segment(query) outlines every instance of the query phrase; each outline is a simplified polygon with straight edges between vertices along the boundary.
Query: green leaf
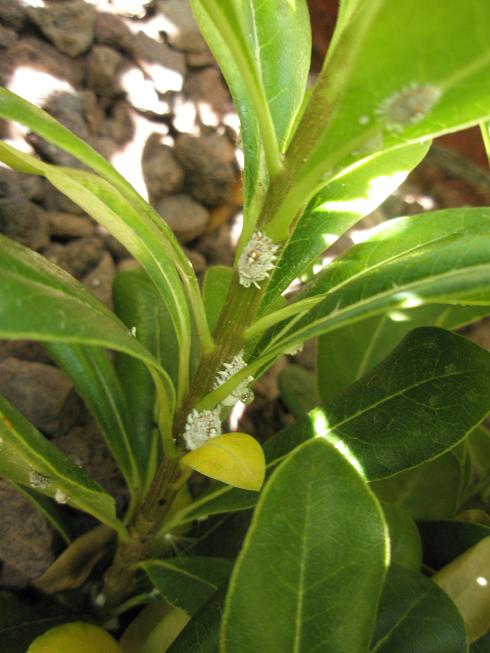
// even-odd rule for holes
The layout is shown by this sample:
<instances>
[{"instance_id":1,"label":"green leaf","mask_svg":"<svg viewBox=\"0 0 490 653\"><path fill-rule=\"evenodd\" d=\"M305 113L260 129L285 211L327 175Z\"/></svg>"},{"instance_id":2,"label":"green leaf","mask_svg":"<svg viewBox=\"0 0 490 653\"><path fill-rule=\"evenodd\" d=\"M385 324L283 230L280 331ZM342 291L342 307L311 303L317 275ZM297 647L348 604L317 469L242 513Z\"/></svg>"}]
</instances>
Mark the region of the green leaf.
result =
<instances>
[{"instance_id":1,"label":"green leaf","mask_svg":"<svg viewBox=\"0 0 490 653\"><path fill-rule=\"evenodd\" d=\"M0 272L2 279L0 286L0 337L11 339L25 338L39 341L100 346L120 351L141 360L149 369L153 379L160 391L159 395L165 422L169 425L174 405L174 391L172 383L157 361L139 341L130 335L124 324L93 295L74 279L41 256L0 235Z\"/></svg>"},{"instance_id":2,"label":"green leaf","mask_svg":"<svg viewBox=\"0 0 490 653\"><path fill-rule=\"evenodd\" d=\"M435 326L452 330L474 321L488 314L490 310L489 306L457 306L433 304L407 310L399 310L378 315L333 331L319 338L317 350L317 365L318 385L323 404L328 404L335 396L349 385L360 378L383 360L408 332L417 327L424 326Z\"/></svg>"},{"instance_id":3,"label":"green leaf","mask_svg":"<svg viewBox=\"0 0 490 653\"><path fill-rule=\"evenodd\" d=\"M490 161L490 120L485 122L481 123L480 127L481 127L482 136L484 145L488 160Z\"/></svg>"},{"instance_id":4,"label":"green leaf","mask_svg":"<svg viewBox=\"0 0 490 653\"><path fill-rule=\"evenodd\" d=\"M463 6L458 0L428 4L423 0L376 0L357 4L357 10L348 12L350 19L348 25L341 21L341 35L333 39L334 51L329 52L328 65L318 79L297 134L298 143L306 139L315 146L298 178L298 183L319 183L322 173L364 143L375 140L379 149L422 140L474 124L490 116L490 93L485 82L490 71L490 57L487 46L490 36L490 6L477 0L471 0ZM429 89L420 103L416 101L418 88ZM451 57L446 56L444 46L451 42Z\"/></svg>"},{"instance_id":5,"label":"green leaf","mask_svg":"<svg viewBox=\"0 0 490 653\"><path fill-rule=\"evenodd\" d=\"M490 653L490 633L485 636L472 644L470 648L470 653Z\"/></svg>"},{"instance_id":6,"label":"green leaf","mask_svg":"<svg viewBox=\"0 0 490 653\"><path fill-rule=\"evenodd\" d=\"M467 440L467 451L471 461L472 468L478 480L482 482L489 481L490 477L490 431L483 425L481 425L471 433Z\"/></svg>"},{"instance_id":7,"label":"green leaf","mask_svg":"<svg viewBox=\"0 0 490 653\"><path fill-rule=\"evenodd\" d=\"M416 520L444 519L453 517L459 509L468 474L464 444L426 463L399 473L371 484L371 488L380 499L394 503L405 510Z\"/></svg>"},{"instance_id":8,"label":"green leaf","mask_svg":"<svg viewBox=\"0 0 490 653\"><path fill-rule=\"evenodd\" d=\"M177 268L196 321L199 326L198 332L203 349L207 351L212 348L212 342L205 319L203 306L196 277L188 260L171 229L165 221L113 167L100 155L82 140L77 137L47 113L0 86L0 117L21 123L40 136L71 154L80 161L97 172L125 197L131 205L132 211L136 210L140 223L147 224L151 222L160 234L160 246L166 250L166 254ZM1 159L9 165L21 171L34 174L42 174L41 167L46 165L33 158L19 152L1 142Z\"/></svg>"},{"instance_id":9,"label":"green leaf","mask_svg":"<svg viewBox=\"0 0 490 653\"><path fill-rule=\"evenodd\" d=\"M118 642L125 653L165 653L189 621L190 617L184 610L173 608L160 601L154 601L143 609L129 625Z\"/></svg>"},{"instance_id":10,"label":"green leaf","mask_svg":"<svg viewBox=\"0 0 490 653\"><path fill-rule=\"evenodd\" d=\"M195 614L213 595L223 583L227 581L231 568L231 561L217 558L191 557L183 557L166 560L148 560L139 564L165 600L173 606L184 610L191 615Z\"/></svg>"},{"instance_id":11,"label":"green leaf","mask_svg":"<svg viewBox=\"0 0 490 653\"><path fill-rule=\"evenodd\" d=\"M169 649L167 653L187 653L194 651L201 653L217 653L222 649L219 649L219 640L225 594L225 588L221 588L218 592L214 594L212 599L201 608L191 620Z\"/></svg>"},{"instance_id":12,"label":"green leaf","mask_svg":"<svg viewBox=\"0 0 490 653\"><path fill-rule=\"evenodd\" d=\"M375 315L417 307L429 303L489 306L490 298L490 249L487 244L490 236L490 208L465 208L447 210L392 220L373 230L371 238L355 246L328 266L300 295L299 299L317 298L319 304L273 329L262 346L268 358L283 352L287 348L314 336L323 334ZM260 360L247 369L248 374L264 362ZM252 328L260 331L260 320ZM263 319L272 320L270 315Z\"/></svg>"},{"instance_id":13,"label":"green leaf","mask_svg":"<svg viewBox=\"0 0 490 653\"><path fill-rule=\"evenodd\" d=\"M139 498L142 491L142 479L147 474L143 464L139 464L138 441L134 438L132 422L126 401L113 366L104 350L99 348L72 344L61 344L54 342L45 344L46 349L57 365L64 369L72 380L75 388L96 420L106 443L123 475L134 498Z\"/></svg>"},{"instance_id":14,"label":"green leaf","mask_svg":"<svg viewBox=\"0 0 490 653\"><path fill-rule=\"evenodd\" d=\"M156 288L142 268L120 272L116 277L113 286L113 294L115 309L118 316L135 335L136 339L148 349L165 369L176 386L178 373L178 343L166 309L161 301ZM116 368L130 413L133 419L137 453L145 485L149 483L153 477L159 457L159 439L153 434L155 427L155 405L156 399L155 388L151 376L145 366L133 357L118 353L116 357Z\"/></svg>"},{"instance_id":15,"label":"green leaf","mask_svg":"<svg viewBox=\"0 0 490 653\"><path fill-rule=\"evenodd\" d=\"M212 266L207 269L203 283L203 296L207 319L210 331L213 332L217 324L219 316L224 305L227 294L230 286L233 273L233 269L226 266Z\"/></svg>"},{"instance_id":16,"label":"green leaf","mask_svg":"<svg viewBox=\"0 0 490 653\"><path fill-rule=\"evenodd\" d=\"M311 372L298 365L291 364L286 366L280 373L278 377L278 385L282 400L293 415L298 419L320 404L315 375Z\"/></svg>"},{"instance_id":17,"label":"green leaf","mask_svg":"<svg viewBox=\"0 0 490 653\"><path fill-rule=\"evenodd\" d=\"M438 584L452 599L463 617L470 642L474 641L486 635L490 628L490 536L481 540L470 549L441 569L433 578L434 582Z\"/></svg>"},{"instance_id":18,"label":"green leaf","mask_svg":"<svg viewBox=\"0 0 490 653\"><path fill-rule=\"evenodd\" d=\"M82 208L117 238L140 263L152 280L166 306L178 338L180 356L179 361L179 385L178 392L183 393L187 386L189 371L191 320L183 285L171 256L170 247L155 224L132 207L129 201L117 190L104 180L90 173L73 169L65 169L43 163L31 156L18 151L4 143L0 143L0 158L12 167L21 171L30 171L44 176L59 190Z\"/></svg>"},{"instance_id":19,"label":"green leaf","mask_svg":"<svg viewBox=\"0 0 490 653\"><path fill-rule=\"evenodd\" d=\"M127 535L125 527L116 517L115 503L114 499L55 447L0 395L0 432L1 442L0 475L14 482L34 489L45 495L89 513L105 524L113 528L125 539Z\"/></svg>"},{"instance_id":20,"label":"green leaf","mask_svg":"<svg viewBox=\"0 0 490 653\"><path fill-rule=\"evenodd\" d=\"M490 354L462 337L441 329L433 328L419 328L409 333L395 350L377 367L338 396L327 409L327 433L345 443L360 462L367 477L371 480L388 476L430 460L451 449L482 421L490 409Z\"/></svg>"},{"instance_id":21,"label":"green leaf","mask_svg":"<svg viewBox=\"0 0 490 653\"><path fill-rule=\"evenodd\" d=\"M456 653L467 653L468 645L464 624L458 611L447 595L432 581L420 574L401 567L391 566L388 572L379 608L378 622L372 644L371 653Z\"/></svg>"},{"instance_id":22,"label":"green leaf","mask_svg":"<svg viewBox=\"0 0 490 653\"><path fill-rule=\"evenodd\" d=\"M390 151L380 152L368 157L337 174L310 202L293 233L274 271L261 307L261 314L264 314L276 297L289 286L294 279L300 276L311 263L337 241L339 237L366 215L373 211L379 205L403 182L410 171L417 166L427 153L430 143L407 145Z\"/></svg>"},{"instance_id":23,"label":"green leaf","mask_svg":"<svg viewBox=\"0 0 490 653\"><path fill-rule=\"evenodd\" d=\"M233 571L227 596L222 628L221 649L223 653L290 651L310 653L346 650L350 653L365 652L369 643L384 577L386 536L381 511L364 481L347 460L325 441L317 438L297 448L274 473L261 496L243 547Z\"/></svg>"},{"instance_id":24,"label":"green leaf","mask_svg":"<svg viewBox=\"0 0 490 653\"><path fill-rule=\"evenodd\" d=\"M419 571L422 563L422 545L420 536L416 525L414 521L406 511L393 503L387 502L382 502L381 504L386 522L388 527L390 544L390 565L398 565L414 571Z\"/></svg>"},{"instance_id":25,"label":"green leaf","mask_svg":"<svg viewBox=\"0 0 490 653\"><path fill-rule=\"evenodd\" d=\"M490 526L465 521L453 520L436 520L434 521L418 521L418 527L423 543L424 561L431 569L438 570L447 564L486 537L490 536Z\"/></svg>"},{"instance_id":26,"label":"green leaf","mask_svg":"<svg viewBox=\"0 0 490 653\"><path fill-rule=\"evenodd\" d=\"M63 613L57 607L42 605L32 606L5 592L0 592L0 647L3 653L25 653L31 642L38 636L52 627L79 618L78 615Z\"/></svg>"}]
</instances>

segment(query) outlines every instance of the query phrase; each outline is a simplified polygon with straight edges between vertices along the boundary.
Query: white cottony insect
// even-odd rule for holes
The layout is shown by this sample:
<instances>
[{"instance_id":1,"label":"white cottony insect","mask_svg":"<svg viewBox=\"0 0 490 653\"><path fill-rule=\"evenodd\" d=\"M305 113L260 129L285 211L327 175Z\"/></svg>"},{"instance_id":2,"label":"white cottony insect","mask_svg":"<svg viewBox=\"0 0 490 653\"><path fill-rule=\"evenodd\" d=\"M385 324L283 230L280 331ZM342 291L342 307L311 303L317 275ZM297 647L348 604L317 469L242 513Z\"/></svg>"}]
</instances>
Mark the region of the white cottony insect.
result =
<instances>
[{"instance_id":1,"label":"white cottony insect","mask_svg":"<svg viewBox=\"0 0 490 653\"><path fill-rule=\"evenodd\" d=\"M60 504L64 504L68 503L69 499L69 497L63 492L59 489L57 489L54 496L54 500L58 503Z\"/></svg>"},{"instance_id":2,"label":"white cottony insect","mask_svg":"<svg viewBox=\"0 0 490 653\"><path fill-rule=\"evenodd\" d=\"M408 125L416 123L425 117L431 110L441 97L442 91L438 87L428 84L421 84L413 83L385 99L377 109L377 115L381 118L385 120L387 129L391 131L400 131Z\"/></svg>"},{"instance_id":3,"label":"white cottony insect","mask_svg":"<svg viewBox=\"0 0 490 653\"><path fill-rule=\"evenodd\" d=\"M248 288L253 285L259 288L259 282L269 277L270 271L274 269L278 245L274 243L270 237L260 231L256 231L244 249L238 261L239 283L243 286Z\"/></svg>"},{"instance_id":4,"label":"white cottony insect","mask_svg":"<svg viewBox=\"0 0 490 653\"><path fill-rule=\"evenodd\" d=\"M197 448L210 438L217 436L221 433L221 421L219 415L219 409L198 411L194 409L188 416L183 435L187 448L192 450Z\"/></svg>"},{"instance_id":5,"label":"white cottony insect","mask_svg":"<svg viewBox=\"0 0 490 653\"><path fill-rule=\"evenodd\" d=\"M37 489L44 489L48 487L50 482L49 478L39 473L34 470L30 470L29 475L29 484L32 488Z\"/></svg>"},{"instance_id":6,"label":"white cottony insect","mask_svg":"<svg viewBox=\"0 0 490 653\"><path fill-rule=\"evenodd\" d=\"M246 363L243 358L243 351L238 352L231 361L223 364L223 369L218 372L213 385L214 389L218 388L240 371L246 367ZM253 380L253 376L248 376L222 401L222 405L230 407L233 406L239 401L246 403L250 403L253 399L253 393L248 387Z\"/></svg>"}]
</instances>

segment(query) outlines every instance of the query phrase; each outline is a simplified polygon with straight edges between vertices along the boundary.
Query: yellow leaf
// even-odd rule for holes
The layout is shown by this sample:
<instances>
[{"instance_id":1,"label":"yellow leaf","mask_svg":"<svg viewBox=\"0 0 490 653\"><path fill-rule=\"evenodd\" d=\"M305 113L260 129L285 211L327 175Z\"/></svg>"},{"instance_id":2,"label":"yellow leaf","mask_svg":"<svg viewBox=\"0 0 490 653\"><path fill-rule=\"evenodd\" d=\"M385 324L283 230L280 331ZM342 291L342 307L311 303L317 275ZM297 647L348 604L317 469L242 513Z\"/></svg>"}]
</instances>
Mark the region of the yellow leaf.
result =
<instances>
[{"instance_id":1,"label":"yellow leaf","mask_svg":"<svg viewBox=\"0 0 490 653\"><path fill-rule=\"evenodd\" d=\"M228 484L242 489L259 491L263 483L265 475L265 459L261 446L252 436L242 433L228 433L208 439L202 446L182 456L181 463L205 475Z\"/></svg>"},{"instance_id":2,"label":"yellow leaf","mask_svg":"<svg viewBox=\"0 0 490 653\"><path fill-rule=\"evenodd\" d=\"M50 629L34 640L27 651L27 653L121 653L123 652L115 640L104 630L92 624L80 622L71 622Z\"/></svg>"},{"instance_id":3,"label":"yellow leaf","mask_svg":"<svg viewBox=\"0 0 490 653\"><path fill-rule=\"evenodd\" d=\"M490 537L489 535L444 567L436 574L432 578L451 598L458 608L464 619L470 642L477 640L490 630Z\"/></svg>"}]
</instances>

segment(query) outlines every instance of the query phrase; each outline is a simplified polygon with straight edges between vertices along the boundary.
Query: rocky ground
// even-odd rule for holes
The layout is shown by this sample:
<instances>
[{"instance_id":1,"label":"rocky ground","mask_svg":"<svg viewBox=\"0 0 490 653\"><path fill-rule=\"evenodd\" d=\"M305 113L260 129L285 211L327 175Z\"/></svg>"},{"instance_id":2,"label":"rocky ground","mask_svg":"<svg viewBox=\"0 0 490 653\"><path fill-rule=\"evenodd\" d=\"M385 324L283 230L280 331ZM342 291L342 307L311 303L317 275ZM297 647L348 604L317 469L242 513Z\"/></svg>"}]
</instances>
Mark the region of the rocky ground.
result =
<instances>
[{"instance_id":1,"label":"rocky ground","mask_svg":"<svg viewBox=\"0 0 490 653\"><path fill-rule=\"evenodd\" d=\"M240 211L240 181L241 154L237 149L238 119L222 77L195 24L186 0L0 0L0 83L43 108L96 148L151 201L182 242L199 277L209 265L233 263L234 223ZM38 177L21 176L0 166L0 231L46 256L81 281L104 302L111 306L111 285L117 271L135 265L124 248L70 201ZM0 343L0 391L48 437L123 502L125 494L114 464L68 378L52 364L40 344L18 341ZM452 154L436 149L392 198L365 220L366 227L396 215L463 205L490 205L490 180L483 172ZM8 484L0 480L0 561L0 586L24 586L49 567L61 545L47 523L31 504ZM276 373L289 362L285 359L255 385L256 401L242 418L241 429L266 437L292 419L279 397ZM0 123L0 136L21 149L54 163L78 167L76 160L17 125ZM295 361L311 370L314 363L314 344L309 343ZM479 344L490 347L489 330L480 326L472 331ZM336 253L353 242L347 235L337 244Z\"/></svg>"}]
</instances>

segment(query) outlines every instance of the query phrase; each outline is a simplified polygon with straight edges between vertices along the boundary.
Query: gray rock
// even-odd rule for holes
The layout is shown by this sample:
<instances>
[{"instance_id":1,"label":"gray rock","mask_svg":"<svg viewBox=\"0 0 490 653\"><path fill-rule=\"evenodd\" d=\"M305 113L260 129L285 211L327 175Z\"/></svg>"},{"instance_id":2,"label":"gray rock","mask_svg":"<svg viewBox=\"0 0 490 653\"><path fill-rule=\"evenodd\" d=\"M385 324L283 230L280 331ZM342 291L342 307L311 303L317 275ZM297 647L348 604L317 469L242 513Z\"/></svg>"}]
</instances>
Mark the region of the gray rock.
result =
<instances>
[{"instance_id":1,"label":"gray rock","mask_svg":"<svg viewBox=\"0 0 490 653\"><path fill-rule=\"evenodd\" d=\"M12 28L17 32L21 30L25 21L25 11L19 0L0 0L0 20L8 26Z\"/></svg>"},{"instance_id":2,"label":"gray rock","mask_svg":"<svg viewBox=\"0 0 490 653\"><path fill-rule=\"evenodd\" d=\"M28 199L38 202L43 199L46 187L46 182L44 178L36 175L32 175L22 174L20 178L20 183L22 191Z\"/></svg>"},{"instance_id":3,"label":"gray rock","mask_svg":"<svg viewBox=\"0 0 490 653\"><path fill-rule=\"evenodd\" d=\"M196 202L186 195L172 195L161 200L157 203L156 209L169 225L181 243L186 243L201 235L205 230L208 223L209 213L204 207Z\"/></svg>"},{"instance_id":4,"label":"gray rock","mask_svg":"<svg viewBox=\"0 0 490 653\"><path fill-rule=\"evenodd\" d=\"M194 198L206 205L213 206L226 203L231 198L233 187L237 174L234 164L235 151L232 145L226 137L216 133L199 137L195 137L188 135L182 135L177 139L175 149L178 158L186 170L186 187Z\"/></svg>"},{"instance_id":5,"label":"gray rock","mask_svg":"<svg viewBox=\"0 0 490 653\"><path fill-rule=\"evenodd\" d=\"M40 250L48 244L49 239L46 225L41 220L38 214L36 205L27 200L22 190L19 175L9 170L0 168L0 232L9 237L34 250Z\"/></svg>"},{"instance_id":6,"label":"gray rock","mask_svg":"<svg viewBox=\"0 0 490 653\"><path fill-rule=\"evenodd\" d=\"M109 117L102 122L99 129L100 135L109 137L118 144L123 144L132 139L135 129L133 116L129 104L125 101L118 101L112 107Z\"/></svg>"},{"instance_id":7,"label":"gray rock","mask_svg":"<svg viewBox=\"0 0 490 653\"><path fill-rule=\"evenodd\" d=\"M188 249L184 247L184 251L186 255L190 261L194 270L197 275L202 275L206 270L206 259L202 254L197 251Z\"/></svg>"},{"instance_id":8,"label":"gray rock","mask_svg":"<svg viewBox=\"0 0 490 653\"><path fill-rule=\"evenodd\" d=\"M7 48L13 45L17 40L17 36L16 32L12 29L5 27L0 24L0 48Z\"/></svg>"},{"instance_id":9,"label":"gray rock","mask_svg":"<svg viewBox=\"0 0 490 653\"><path fill-rule=\"evenodd\" d=\"M72 241L64 245L60 243L52 243L46 248L42 252L44 256L63 269L77 278L80 279L87 275L99 262L102 257L104 248L103 243L98 237L84 237Z\"/></svg>"},{"instance_id":10,"label":"gray rock","mask_svg":"<svg viewBox=\"0 0 490 653\"><path fill-rule=\"evenodd\" d=\"M130 105L139 111L159 116L170 115L170 104L168 100L161 98L155 89L153 81L146 78L141 68L135 66L131 66L124 69L121 74L121 86L126 93L127 99Z\"/></svg>"},{"instance_id":11,"label":"gray rock","mask_svg":"<svg viewBox=\"0 0 490 653\"><path fill-rule=\"evenodd\" d=\"M214 66L205 69L190 72L186 78L183 91L184 97L192 101L196 104L198 114L201 124L208 126L215 127L220 124L224 115L235 111L231 99L229 92L222 79L219 70Z\"/></svg>"},{"instance_id":12,"label":"gray rock","mask_svg":"<svg viewBox=\"0 0 490 653\"><path fill-rule=\"evenodd\" d=\"M51 236L61 239L68 239L86 237L94 235L95 227L88 217L84 217L61 212L46 212L45 217L48 222Z\"/></svg>"},{"instance_id":13,"label":"gray rock","mask_svg":"<svg viewBox=\"0 0 490 653\"><path fill-rule=\"evenodd\" d=\"M104 252L101 259L98 264L89 274L84 277L82 281L85 286L104 303L112 308L112 284L116 273L116 269L110 252Z\"/></svg>"},{"instance_id":14,"label":"gray rock","mask_svg":"<svg viewBox=\"0 0 490 653\"><path fill-rule=\"evenodd\" d=\"M199 52L186 52L186 62L188 67L193 68L201 68L209 66L215 64L215 60L213 55L209 48L207 48Z\"/></svg>"},{"instance_id":15,"label":"gray rock","mask_svg":"<svg viewBox=\"0 0 490 653\"><path fill-rule=\"evenodd\" d=\"M54 366L36 362L31 362L10 357L3 360L0 364L0 393L4 396L28 419L41 431L50 436L55 436L65 432L73 423L79 411L80 405L78 398L74 395L72 383L62 371Z\"/></svg>"},{"instance_id":16,"label":"gray rock","mask_svg":"<svg viewBox=\"0 0 490 653\"><path fill-rule=\"evenodd\" d=\"M148 8L152 1L153 0L112 0L112 5L114 10L117 14L133 18L144 18Z\"/></svg>"},{"instance_id":17,"label":"gray rock","mask_svg":"<svg viewBox=\"0 0 490 653\"><path fill-rule=\"evenodd\" d=\"M200 253L204 255L209 265L224 265L229 266L233 265L233 250L231 245L230 228L229 224L224 224L219 228L214 230L204 235L196 244L196 248Z\"/></svg>"},{"instance_id":18,"label":"gray rock","mask_svg":"<svg viewBox=\"0 0 490 653\"><path fill-rule=\"evenodd\" d=\"M0 558L22 575L18 577L12 573L4 579L11 585L22 585L21 579L23 575L26 580L33 580L42 574L55 559L55 534L45 518L31 502L5 480L0 480L0 521L2 525L0 532Z\"/></svg>"},{"instance_id":19,"label":"gray rock","mask_svg":"<svg viewBox=\"0 0 490 653\"><path fill-rule=\"evenodd\" d=\"M191 9L188 0L160 0L156 5L158 13L163 21L163 29L170 44L177 49L189 52L200 52L207 49L206 44L196 23Z\"/></svg>"},{"instance_id":20,"label":"gray rock","mask_svg":"<svg viewBox=\"0 0 490 653\"><path fill-rule=\"evenodd\" d=\"M11 341L0 341L0 361L10 357L14 357L18 359L34 362L49 363L50 359L44 348L39 343L27 340L15 340Z\"/></svg>"},{"instance_id":21,"label":"gray rock","mask_svg":"<svg viewBox=\"0 0 490 653\"><path fill-rule=\"evenodd\" d=\"M122 57L117 51L110 47L106 46L94 46L91 51L88 62L87 85L97 93L100 97L110 98L122 91L118 79L118 68L122 61Z\"/></svg>"},{"instance_id":22,"label":"gray rock","mask_svg":"<svg viewBox=\"0 0 490 653\"><path fill-rule=\"evenodd\" d=\"M123 51L130 51L132 34L125 22L117 16L110 13L101 12L97 14L95 25L95 41L100 44L110 46Z\"/></svg>"},{"instance_id":23,"label":"gray rock","mask_svg":"<svg viewBox=\"0 0 490 653\"><path fill-rule=\"evenodd\" d=\"M123 506L127 499L127 490L120 472L95 423L91 421L87 425L74 427L64 436L53 440L53 444L61 450L115 498L119 508Z\"/></svg>"},{"instance_id":24,"label":"gray rock","mask_svg":"<svg viewBox=\"0 0 490 653\"><path fill-rule=\"evenodd\" d=\"M29 17L40 29L43 33L56 47L59 51L74 57L86 51L90 46L94 38L96 13L94 7L83 0L67 0L38 7L27 7L27 13Z\"/></svg>"},{"instance_id":25,"label":"gray rock","mask_svg":"<svg viewBox=\"0 0 490 653\"><path fill-rule=\"evenodd\" d=\"M129 258L131 256L127 249L113 236L109 234L105 239L105 246L116 260L125 259Z\"/></svg>"},{"instance_id":26,"label":"gray rock","mask_svg":"<svg viewBox=\"0 0 490 653\"><path fill-rule=\"evenodd\" d=\"M174 155L172 149L167 145L161 143L161 136L158 134L152 134L148 140L143 151L142 163L143 175L151 201L154 202L172 193L179 193L183 188L185 174L183 168Z\"/></svg>"},{"instance_id":27,"label":"gray rock","mask_svg":"<svg viewBox=\"0 0 490 653\"><path fill-rule=\"evenodd\" d=\"M6 78L11 89L12 77L19 84L12 89L21 95L25 92L32 103L41 104L47 100L53 92L59 91L61 86L68 84L74 87L79 86L84 74L84 68L78 61L58 52L53 46L39 38L31 37L23 37L10 47L0 59L0 67ZM17 77L18 73L23 70L27 72L25 84L31 83L31 87L23 89L23 78L19 81Z\"/></svg>"},{"instance_id":28,"label":"gray rock","mask_svg":"<svg viewBox=\"0 0 490 653\"><path fill-rule=\"evenodd\" d=\"M131 53L135 61L152 81L155 89L160 93L164 94L170 91L180 91L183 86L183 82L186 71L185 60L184 55L173 50L164 43L156 41L143 32L139 31L133 38L131 42Z\"/></svg>"},{"instance_id":29,"label":"gray rock","mask_svg":"<svg viewBox=\"0 0 490 653\"><path fill-rule=\"evenodd\" d=\"M84 101L81 95L65 92L54 94L50 97L44 106L45 111L51 115L82 139L87 140L89 137L89 131L84 116ZM40 137L32 133L27 140L35 147L43 158L58 165L69 167L82 168L83 166L76 158Z\"/></svg>"}]
</instances>

